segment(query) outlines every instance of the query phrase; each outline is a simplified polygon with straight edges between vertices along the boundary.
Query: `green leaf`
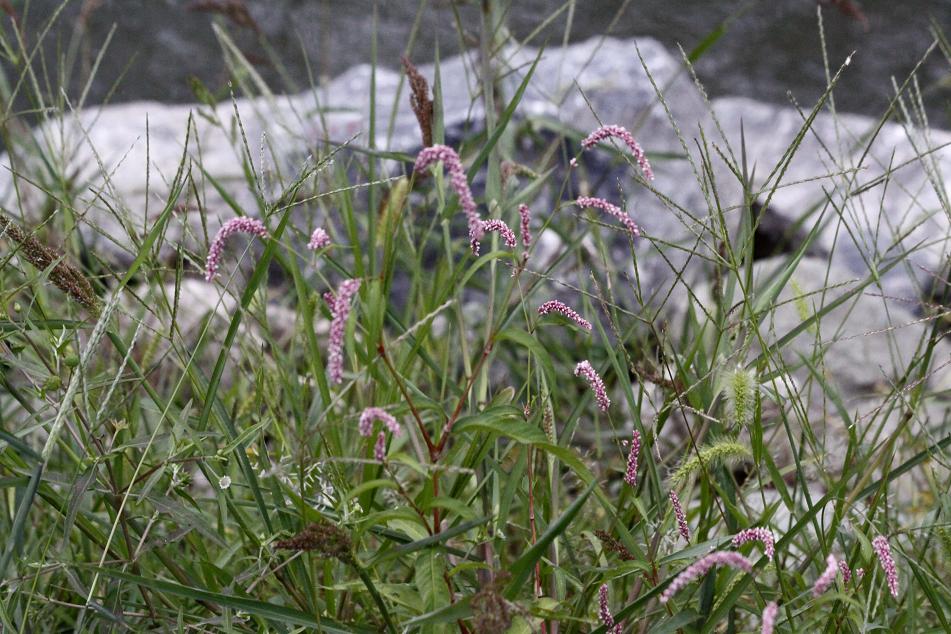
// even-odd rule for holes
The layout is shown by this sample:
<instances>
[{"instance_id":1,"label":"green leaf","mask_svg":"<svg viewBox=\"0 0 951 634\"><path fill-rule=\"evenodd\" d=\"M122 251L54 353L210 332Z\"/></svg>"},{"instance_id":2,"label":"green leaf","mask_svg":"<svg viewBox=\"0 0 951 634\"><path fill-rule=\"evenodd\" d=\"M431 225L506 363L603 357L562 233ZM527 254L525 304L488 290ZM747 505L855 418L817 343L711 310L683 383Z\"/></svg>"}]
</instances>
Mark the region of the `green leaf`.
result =
<instances>
[{"instance_id":1,"label":"green leaf","mask_svg":"<svg viewBox=\"0 0 951 634\"><path fill-rule=\"evenodd\" d=\"M374 632L374 629L350 625L344 625L330 619L315 616L298 610L249 598L213 592L168 581L139 576L107 567L81 566L88 569L97 571L103 575L152 589L160 593L170 594L186 598L196 602L206 602L237 610L241 610L278 623L316 628L320 631L343 634L354 632Z\"/></svg>"},{"instance_id":2,"label":"green leaf","mask_svg":"<svg viewBox=\"0 0 951 634\"><path fill-rule=\"evenodd\" d=\"M509 567L512 577L503 595L508 599L513 600L526 582L535 564L544 554L553 541L566 530L579 512L597 485L596 481L592 481L586 488L572 503L558 519L550 525L534 545Z\"/></svg>"},{"instance_id":3,"label":"green leaf","mask_svg":"<svg viewBox=\"0 0 951 634\"><path fill-rule=\"evenodd\" d=\"M427 612L441 609L450 604L449 590L444 576L445 570L444 554L434 550L428 550L420 553L415 564L414 582L422 600L422 609Z\"/></svg>"},{"instance_id":4,"label":"green leaf","mask_svg":"<svg viewBox=\"0 0 951 634\"><path fill-rule=\"evenodd\" d=\"M454 432L479 431L492 434L505 436L525 444L543 444L548 440L542 431L524 421L522 412L518 408L511 406L499 406L485 411L477 415L460 418L453 428Z\"/></svg>"}]
</instances>

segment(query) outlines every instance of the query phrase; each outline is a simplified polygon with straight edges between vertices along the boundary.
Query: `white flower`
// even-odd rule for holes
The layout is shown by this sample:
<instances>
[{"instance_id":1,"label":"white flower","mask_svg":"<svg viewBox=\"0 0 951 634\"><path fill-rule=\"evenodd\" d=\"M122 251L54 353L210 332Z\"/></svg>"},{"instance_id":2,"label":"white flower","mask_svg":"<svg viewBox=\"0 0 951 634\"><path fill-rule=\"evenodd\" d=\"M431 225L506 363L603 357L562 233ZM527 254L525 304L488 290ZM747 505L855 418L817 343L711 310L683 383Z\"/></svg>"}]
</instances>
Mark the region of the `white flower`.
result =
<instances>
[{"instance_id":1,"label":"white flower","mask_svg":"<svg viewBox=\"0 0 951 634\"><path fill-rule=\"evenodd\" d=\"M218 482L219 486L222 490L226 490L231 486L232 482L231 478L226 475L219 478Z\"/></svg>"}]
</instances>

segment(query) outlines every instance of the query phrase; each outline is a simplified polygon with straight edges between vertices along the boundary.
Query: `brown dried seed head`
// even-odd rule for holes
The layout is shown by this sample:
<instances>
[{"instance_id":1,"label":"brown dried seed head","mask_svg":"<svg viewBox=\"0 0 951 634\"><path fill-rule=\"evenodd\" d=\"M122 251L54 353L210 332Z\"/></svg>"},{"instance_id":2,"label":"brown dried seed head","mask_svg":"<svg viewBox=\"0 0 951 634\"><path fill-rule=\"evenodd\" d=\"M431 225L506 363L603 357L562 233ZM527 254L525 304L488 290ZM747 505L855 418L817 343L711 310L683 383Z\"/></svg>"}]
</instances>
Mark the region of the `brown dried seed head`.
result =
<instances>
[{"instance_id":1,"label":"brown dried seed head","mask_svg":"<svg viewBox=\"0 0 951 634\"><path fill-rule=\"evenodd\" d=\"M341 529L329 523L323 522L312 524L296 535L288 539L275 542L275 548L299 551L316 551L325 557L338 559L345 562L351 560L352 542L348 534Z\"/></svg>"},{"instance_id":2,"label":"brown dried seed head","mask_svg":"<svg viewBox=\"0 0 951 634\"><path fill-rule=\"evenodd\" d=\"M429 89L427 81L407 57L403 55L401 59L404 70L409 81L410 91L409 97L411 107L418 121L422 137L423 147L433 146L432 134L433 102L429 97Z\"/></svg>"},{"instance_id":3,"label":"brown dried seed head","mask_svg":"<svg viewBox=\"0 0 951 634\"><path fill-rule=\"evenodd\" d=\"M0 237L6 237L19 245L19 254L39 270L45 270L52 266L48 276L51 282L97 316L102 306L90 283L80 270L66 260L64 256L56 252L43 244L31 234L3 215L0 215Z\"/></svg>"}]
</instances>

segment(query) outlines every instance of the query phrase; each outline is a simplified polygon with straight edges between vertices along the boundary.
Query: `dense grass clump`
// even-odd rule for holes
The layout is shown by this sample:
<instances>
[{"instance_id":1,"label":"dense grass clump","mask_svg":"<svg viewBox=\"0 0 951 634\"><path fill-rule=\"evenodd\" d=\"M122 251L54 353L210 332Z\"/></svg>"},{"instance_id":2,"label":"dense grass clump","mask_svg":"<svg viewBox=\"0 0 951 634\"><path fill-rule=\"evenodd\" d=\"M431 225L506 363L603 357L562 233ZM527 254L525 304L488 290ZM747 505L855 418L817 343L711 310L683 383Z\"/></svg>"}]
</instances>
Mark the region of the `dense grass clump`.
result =
<instances>
[{"instance_id":1,"label":"dense grass clump","mask_svg":"<svg viewBox=\"0 0 951 634\"><path fill-rule=\"evenodd\" d=\"M472 69L480 118L463 134L445 127L442 64L427 78L404 57L409 89L387 104L368 94L372 134L306 140L299 155L251 133L253 105L280 103L219 27L236 91L219 104L206 92L176 139L177 170L170 174L142 165L143 215L122 194L107 161L80 169L56 153L56 127L78 115L23 37L1 42L17 81L0 82L14 205L0 210L0 530L0 627L3 631L652 632L951 631L950 425L944 412L947 312L940 298L918 302L915 314L854 335L845 333L857 302L883 300L888 271L917 271L913 259L930 240L874 245L864 274L841 280L816 253L831 222L843 242L868 230L849 207L860 193L889 188L896 166L874 182L861 181L862 166L816 162L817 201L788 232L801 237L768 261L758 257L763 217L819 113L832 113L837 71L776 165L750 164L745 136L731 137L714 116L696 128L680 128L664 89L645 68L675 148L658 152L648 130L614 124L583 129L519 111L542 55L517 70L506 66L518 41L503 28L506 2L486 0L482 25L460 25L461 40L476 31L481 63ZM842 344L880 346L880 381L846 397L836 359ZM417 148L389 148L378 125L410 102L420 128ZM243 178L222 179L203 158L201 126L229 141ZM932 146L920 145L901 170L924 170L939 201L947 198ZM921 95L912 79L898 87L890 117L912 126ZM662 218L641 213L649 201L677 220L680 234L658 231ZM713 36L683 59L683 73L716 40ZM854 140L848 156L863 156L875 134ZM882 194L876 232L894 220ZM689 188L703 205L687 209L677 196ZM801 278L807 262L824 269L824 279ZM89 248L106 231L115 251ZM569 25L572 2L550 16ZM930 275L946 281L951 260ZM598 165L624 180L599 177Z\"/></svg>"}]
</instances>

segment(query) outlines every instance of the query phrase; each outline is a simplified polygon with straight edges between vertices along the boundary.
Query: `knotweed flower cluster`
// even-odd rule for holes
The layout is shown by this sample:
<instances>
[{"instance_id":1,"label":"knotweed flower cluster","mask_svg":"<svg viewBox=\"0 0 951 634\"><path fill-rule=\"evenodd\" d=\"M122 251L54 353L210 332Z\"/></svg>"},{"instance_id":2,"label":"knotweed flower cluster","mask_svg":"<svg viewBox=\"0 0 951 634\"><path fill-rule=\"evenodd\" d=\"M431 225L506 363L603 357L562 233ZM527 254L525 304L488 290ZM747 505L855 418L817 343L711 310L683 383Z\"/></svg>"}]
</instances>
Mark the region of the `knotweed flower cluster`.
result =
<instances>
[{"instance_id":1,"label":"knotweed flower cluster","mask_svg":"<svg viewBox=\"0 0 951 634\"><path fill-rule=\"evenodd\" d=\"M633 487L636 486L637 479L638 461L641 443L641 437L639 431L634 430L632 437L630 450L627 463L627 467L624 479L626 483Z\"/></svg>"},{"instance_id":2,"label":"knotweed flower cluster","mask_svg":"<svg viewBox=\"0 0 951 634\"><path fill-rule=\"evenodd\" d=\"M590 197L580 197L576 199L576 206L583 208L597 208L617 218L628 230L633 237L639 236L640 232L639 228L630 216L615 205L602 198Z\"/></svg>"},{"instance_id":3,"label":"knotweed flower cluster","mask_svg":"<svg viewBox=\"0 0 951 634\"><path fill-rule=\"evenodd\" d=\"M829 554L826 561L827 564L825 570L815 582L812 591L813 596L817 597L824 593L834 581L838 568L837 561L834 555Z\"/></svg>"},{"instance_id":4,"label":"knotweed flower cluster","mask_svg":"<svg viewBox=\"0 0 951 634\"><path fill-rule=\"evenodd\" d=\"M733 537L732 543L735 548L749 541L760 541L764 546L764 552L768 559L772 559L774 555L774 544L775 542L773 534L770 530L763 528L752 528L742 530Z\"/></svg>"},{"instance_id":5,"label":"knotweed flower cluster","mask_svg":"<svg viewBox=\"0 0 951 634\"><path fill-rule=\"evenodd\" d=\"M669 493L669 498L674 511L678 527L678 531L685 541L689 542L690 538L690 532L687 524L686 519L678 494L672 488Z\"/></svg>"},{"instance_id":6,"label":"knotweed flower cluster","mask_svg":"<svg viewBox=\"0 0 951 634\"><path fill-rule=\"evenodd\" d=\"M880 535L872 540L872 546L879 560L881 566L885 574L887 583L890 593L894 598L898 598L898 580L897 569L891 553L891 549L886 537Z\"/></svg>"},{"instance_id":7,"label":"knotweed flower cluster","mask_svg":"<svg viewBox=\"0 0 951 634\"><path fill-rule=\"evenodd\" d=\"M261 220L245 217L238 217L230 220L223 224L216 234L210 246L206 262L205 280L210 282L217 275L219 263L223 253L224 244L231 235L238 233L243 233L257 236L263 239L268 237L268 232Z\"/></svg>"},{"instance_id":8,"label":"knotweed flower cluster","mask_svg":"<svg viewBox=\"0 0 951 634\"><path fill-rule=\"evenodd\" d=\"M329 235L323 228L317 227L313 232L310 237L307 248L315 251L328 246L332 243Z\"/></svg>"},{"instance_id":9,"label":"knotweed flower cluster","mask_svg":"<svg viewBox=\"0 0 951 634\"><path fill-rule=\"evenodd\" d=\"M370 437L373 432L373 422L380 421L392 435L397 436L401 434L401 426L394 416L379 407L368 407L361 413L358 424L358 431L362 437ZM382 462L385 457L385 432L382 430L378 433L374 448L374 456L377 461Z\"/></svg>"},{"instance_id":10,"label":"knotweed flower cluster","mask_svg":"<svg viewBox=\"0 0 951 634\"><path fill-rule=\"evenodd\" d=\"M343 348L346 324L351 308L352 300L359 289L361 283L359 279L350 279L341 283L335 296L328 299L326 295L324 296L330 305L332 318L330 330L330 337L328 347L328 370L331 382L337 384L341 383L343 379Z\"/></svg>"},{"instance_id":11,"label":"knotweed flower cluster","mask_svg":"<svg viewBox=\"0 0 951 634\"><path fill-rule=\"evenodd\" d=\"M776 620L778 612L778 604L774 601L767 604L763 611L761 621L761 634L772 634L774 630Z\"/></svg>"},{"instance_id":12,"label":"knotweed flower cluster","mask_svg":"<svg viewBox=\"0 0 951 634\"><path fill-rule=\"evenodd\" d=\"M694 580L703 576L715 566L724 565L750 573L753 567L751 562L740 554L729 551L714 551L696 561L677 576L661 595L660 600L664 604L675 594Z\"/></svg>"},{"instance_id":13,"label":"knotweed flower cluster","mask_svg":"<svg viewBox=\"0 0 951 634\"><path fill-rule=\"evenodd\" d=\"M498 232L502 238L506 246L510 248L515 248L517 244L516 237L513 231L500 219L490 219L490 220L482 222L482 228L484 232Z\"/></svg>"},{"instance_id":14,"label":"knotweed flower cluster","mask_svg":"<svg viewBox=\"0 0 951 634\"><path fill-rule=\"evenodd\" d=\"M471 248L476 256L479 251L479 242L483 237L485 229L478 213L476 204L469 187L465 172L458 154L451 148L445 145L438 144L423 149L418 155L414 167L414 172L421 172L430 165L442 162L450 177L450 187L456 192L467 221Z\"/></svg>"},{"instance_id":15,"label":"knotweed flower cluster","mask_svg":"<svg viewBox=\"0 0 951 634\"><path fill-rule=\"evenodd\" d=\"M612 137L618 138L626 144L631 151L634 157L647 180L653 180L654 177L651 166L642 148L627 129L619 125L605 125L592 132L582 142L582 147L586 150L590 149L603 140Z\"/></svg>"},{"instance_id":16,"label":"knotweed flower cluster","mask_svg":"<svg viewBox=\"0 0 951 634\"><path fill-rule=\"evenodd\" d=\"M372 435L374 421L380 421L394 435L399 435L401 432L401 427L396 418L382 408L376 407L367 407L361 414L358 425L358 430L361 436L368 437Z\"/></svg>"},{"instance_id":17,"label":"knotweed flower cluster","mask_svg":"<svg viewBox=\"0 0 951 634\"><path fill-rule=\"evenodd\" d=\"M582 317L575 311L563 303L557 300L550 300L543 303L538 309L538 315L544 316L554 312L559 314L574 322L582 328L590 332L593 329L591 323Z\"/></svg>"},{"instance_id":18,"label":"knotweed flower cluster","mask_svg":"<svg viewBox=\"0 0 951 634\"><path fill-rule=\"evenodd\" d=\"M583 360L576 365L574 372L574 376L583 376L587 381L594 392L596 400L601 411L607 411L611 402L608 396L603 382L601 378L588 360Z\"/></svg>"},{"instance_id":19,"label":"knotweed flower cluster","mask_svg":"<svg viewBox=\"0 0 951 634\"><path fill-rule=\"evenodd\" d=\"M530 221L531 213L529 207L524 204L520 204L518 210L520 217L520 232L523 246L527 249L531 245L532 236L530 232Z\"/></svg>"},{"instance_id":20,"label":"knotweed flower cluster","mask_svg":"<svg viewBox=\"0 0 951 634\"><path fill-rule=\"evenodd\" d=\"M621 624L616 623L608 605L608 585L602 584L599 589L599 618L607 631L611 634L620 634L622 630Z\"/></svg>"}]
</instances>

